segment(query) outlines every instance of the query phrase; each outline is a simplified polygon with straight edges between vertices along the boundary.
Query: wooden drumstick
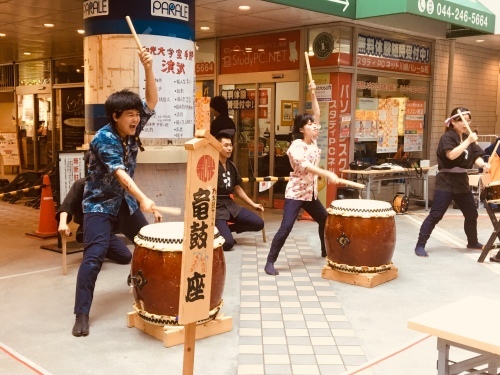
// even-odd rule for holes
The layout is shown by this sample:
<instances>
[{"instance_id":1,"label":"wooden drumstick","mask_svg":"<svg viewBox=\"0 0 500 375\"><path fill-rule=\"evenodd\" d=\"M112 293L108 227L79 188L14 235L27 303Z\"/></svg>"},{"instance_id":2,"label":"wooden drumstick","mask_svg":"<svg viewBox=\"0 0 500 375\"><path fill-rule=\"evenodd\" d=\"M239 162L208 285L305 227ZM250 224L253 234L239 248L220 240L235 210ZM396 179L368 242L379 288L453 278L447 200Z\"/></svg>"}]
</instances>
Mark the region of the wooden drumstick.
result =
<instances>
[{"instance_id":1,"label":"wooden drumstick","mask_svg":"<svg viewBox=\"0 0 500 375\"><path fill-rule=\"evenodd\" d=\"M153 210L159 211L163 213L174 215L180 215L181 213L181 208L175 207L156 206L155 207L154 205Z\"/></svg>"},{"instance_id":2,"label":"wooden drumstick","mask_svg":"<svg viewBox=\"0 0 500 375\"><path fill-rule=\"evenodd\" d=\"M469 133L469 136L472 132L472 131L469 125L467 120L464 117L461 111L459 110L457 111L459 115L460 116L462 121L464 122Z\"/></svg>"},{"instance_id":3,"label":"wooden drumstick","mask_svg":"<svg viewBox=\"0 0 500 375\"><path fill-rule=\"evenodd\" d=\"M133 25L130 17L128 16L125 17L131 31L135 39L138 48L142 53L142 45L140 41Z\"/></svg>"},{"instance_id":4,"label":"wooden drumstick","mask_svg":"<svg viewBox=\"0 0 500 375\"><path fill-rule=\"evenodd\" d=\"M354 187L358 189L364 189L365 187L365 185L360 183L358 183L348 180L340 178L338 178L338 182L339 184L341 183L349 186Z\"/></svg>"},{"instance_id":5,"label":"wooden drumstick","mask_svg":"<svg viewBox=\"0 0 500 375\"><path fill-rule=\"evenodd\" d=\"M309 57L308 52L305 52L305 58L307 69L309 80L309 82L313 81L312 74L310 66Z\"/></svg>"}]
</instances>

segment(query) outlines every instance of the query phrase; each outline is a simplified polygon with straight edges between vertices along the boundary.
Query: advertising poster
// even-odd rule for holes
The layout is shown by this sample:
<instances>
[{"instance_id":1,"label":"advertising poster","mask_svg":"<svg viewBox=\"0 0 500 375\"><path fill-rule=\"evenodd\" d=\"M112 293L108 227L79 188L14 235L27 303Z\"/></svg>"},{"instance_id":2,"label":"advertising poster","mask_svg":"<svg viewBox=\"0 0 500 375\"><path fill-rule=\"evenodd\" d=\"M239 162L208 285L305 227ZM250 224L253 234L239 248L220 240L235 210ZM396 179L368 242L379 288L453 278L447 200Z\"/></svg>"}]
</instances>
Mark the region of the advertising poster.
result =
<instances>
[{"instance_id":1,"label":"advertising poster","mask_svg":"<svg viewBox=\"0 0 500 375\"><path fill-rule=\"evenodd\" d=\"M66 151L72 151L84 144L85 123L84 88L65 88L61 90L61 109L62 131L62 149Z\"/></svg>"},{"instance_id":2,"label":"advertising poster","mask_svg":"<svg viewBox=\"0 0 500 375\"><path fill-rule=\"evenodd\" d=\"M405 122L404 152L423 151L423 131L424 125L425 105L425 101L415 101L409 100L406 105Z\"/></svg>"},{"instance_id":3,"label":"advertising poster","mask_svg":"<svg viewBox=\"0 0 500 375\"><path fill-rule=\"evenodd\" d=\"M152 53L153 61L153 68L159 95L159 101L155 109L156 113L147 123L142 133L143 138L166 138L181 139L192 138L194 134L195 121L194 117L195 109L195 104L193 100L196 91L195 82L195 75L194 42L189 40L171 37L143 34L140 39L144 46ZM139 90L141 98L145 98L145 76L144 69L139 68Z\"/></svg>"},{"instance_id":4,"label":"advertising poster","mask_svg":"<svg viewBox=\"0 0 500 375\"><path fill-rule=\"evenodd\" d=\"M390 98L392 99L379 99L378 123L377 136L377 153L397 152L398 144L398 128L400 109L399 111L400 103L398 99Z\"/></svg>"}]
</instances>

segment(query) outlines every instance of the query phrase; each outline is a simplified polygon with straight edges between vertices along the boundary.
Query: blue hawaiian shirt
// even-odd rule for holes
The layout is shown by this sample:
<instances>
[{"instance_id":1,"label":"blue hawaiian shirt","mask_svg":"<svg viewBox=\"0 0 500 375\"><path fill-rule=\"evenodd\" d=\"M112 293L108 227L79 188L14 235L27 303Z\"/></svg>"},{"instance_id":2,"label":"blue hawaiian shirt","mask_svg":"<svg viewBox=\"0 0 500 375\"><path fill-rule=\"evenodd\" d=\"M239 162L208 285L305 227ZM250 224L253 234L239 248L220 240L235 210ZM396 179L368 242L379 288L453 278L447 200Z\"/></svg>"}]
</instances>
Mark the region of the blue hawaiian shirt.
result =
<instances>
[{"instance_id":1,"label":"blue hawaiian shirt","mask_svg":"<svg viewBox=\"0 0 500 375\"><path fill-rule=\"evenodd\" d=\"M141 119L136 131L135 136L127 136L127 140L123 140L112 125L108 124L96 132L94 139L90 143L90 155L88 173L85 186L83 202L83 213L97 212L109 214L117 216L124 197L132 214L139 208L136 199L127 192L125 190L114 176L114 172L118 169L124 169L133 179L139 145L137 140L141 132L148 121L155 113L148 108L145 102L143 102L143 110L140 115Z\"/></svg>"}]
</instances>

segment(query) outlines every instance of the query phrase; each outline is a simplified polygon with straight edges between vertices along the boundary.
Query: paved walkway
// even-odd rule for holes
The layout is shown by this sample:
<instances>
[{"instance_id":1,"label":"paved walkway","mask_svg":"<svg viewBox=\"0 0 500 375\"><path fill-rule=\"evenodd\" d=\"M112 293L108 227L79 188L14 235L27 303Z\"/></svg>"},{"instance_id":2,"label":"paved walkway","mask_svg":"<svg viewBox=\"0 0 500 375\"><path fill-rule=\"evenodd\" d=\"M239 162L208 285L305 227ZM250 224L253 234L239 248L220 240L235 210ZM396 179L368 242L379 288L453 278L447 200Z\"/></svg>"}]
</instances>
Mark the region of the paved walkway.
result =
<instances>
[{"instance_id":1,"label":"paved walkway","mask_svg":"<svg viewBox=\"0 0 500 375\"><path fill-rule=\"evenodd\" d=\"M233 318L233 331L198 341L196 346L195 373L220 375L323 374L359 374L435 374L437 355L435 338L427 338L415 344L423 335L405 328L409 318L469 295L499 299L500 264L476 263L479 252L465 249L462 218L459 211L451 209L432 236L427 247L430 257L425 259L416 257L413 252L419 226L427 212L412 209L409 214L396 216L397 242L393 262L399 269L399 278L373 288L364 288L320 278L325 261L320 255L316 223L306 221L297 222L276 264L280 276L269 276L263 272L270 241L280 224L282 210L266 210L267 243L263 243L261 233L247 233L236 236L238 243L234 251L225 253L227 269L223 313ZM70 333L74 320L72 312L76 274L82 253L69 255L68 276L62 275L60 254L40 249L40 245L56 242L29 237L24 234L38 228L39 211L25 206L20 201L13 205L0 201L0 317L0 374L55 374L182 374L183 345L166 349L161 342L136 329L126 327L126 313L132 310L133 298L125 281L130 268L105 261L97 283L91 315L91 334L84 338L74 338ZM485 243L493 229L485 211L481 209L479 224L480 239ZM378 360L382 361L361 372L353 372L361 365Z\"/></svg>"}]
</instances>

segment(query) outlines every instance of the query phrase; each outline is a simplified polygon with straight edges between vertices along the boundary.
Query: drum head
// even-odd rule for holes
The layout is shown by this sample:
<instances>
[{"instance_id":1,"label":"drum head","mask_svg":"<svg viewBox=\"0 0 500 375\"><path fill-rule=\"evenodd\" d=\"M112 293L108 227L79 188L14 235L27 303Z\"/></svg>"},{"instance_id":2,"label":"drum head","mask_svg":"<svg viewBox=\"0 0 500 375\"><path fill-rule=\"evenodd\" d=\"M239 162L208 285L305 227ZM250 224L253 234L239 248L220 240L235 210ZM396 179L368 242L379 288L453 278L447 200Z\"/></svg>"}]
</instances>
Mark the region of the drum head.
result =
<instances>
[{"instance_id":1,"label":"drum head","mask_svg":"<svg viewBox=\"0 0 500 375\"><path fill-rule=\"evenodd\" d=\"M391 204L384 201L360 199L345 199L343 200L337 200L332 202L328 212L331 214L344 216L365 217L388 217L396 215Z\"/></svg>"},{"instance_id":2,"label":"drum head","mask_svg":"<svg viewBox=\"0 0 500 375\"><path fill-rule=\"evenodd\" d=\"M150 249L161 251L182 251L184 231L184 222L164 222L160 223L155 223L144 226L139 232L134 239L134 242L138 245ZM214 248L221 246L224 242L224 238L219 233L218 229L214 226Z\"/></svg>"}]
</instances>

